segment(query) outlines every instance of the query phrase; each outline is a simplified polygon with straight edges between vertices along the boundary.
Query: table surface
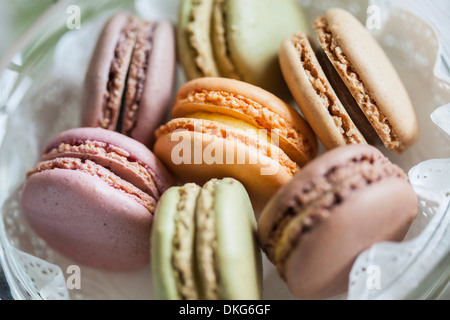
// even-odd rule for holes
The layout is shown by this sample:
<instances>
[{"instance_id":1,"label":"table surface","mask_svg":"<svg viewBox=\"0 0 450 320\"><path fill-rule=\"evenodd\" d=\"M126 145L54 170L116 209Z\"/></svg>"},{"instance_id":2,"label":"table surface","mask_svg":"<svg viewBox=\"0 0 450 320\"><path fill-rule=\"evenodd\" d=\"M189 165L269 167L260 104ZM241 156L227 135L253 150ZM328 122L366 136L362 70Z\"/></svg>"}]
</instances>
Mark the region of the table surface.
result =
<instances>
[{"instance_id":1,"label":"table surface","mask_svg":"<svg viewBox=\"0 0 450 320\"><path fill-rule=\"evenodd\" d=\"M53 0L36 0L32 1L18 0L13 1L7 0L0 0L0 32L0 59L5 55L8 49L33 22L50 6L56 2ZM448 67L447 74L450 80L450 33L447 31L450 30L450 1L446 0L420 1L400 0L404 2L403 6L425 20L434 27L441 42L443 51L446 53L445 65ZM12 298L8 285L0 265L0 300L11 300ZM450 286L448 286L446 291L441 297L441 299L450 300Z\"/></svg>"}]
</instances>

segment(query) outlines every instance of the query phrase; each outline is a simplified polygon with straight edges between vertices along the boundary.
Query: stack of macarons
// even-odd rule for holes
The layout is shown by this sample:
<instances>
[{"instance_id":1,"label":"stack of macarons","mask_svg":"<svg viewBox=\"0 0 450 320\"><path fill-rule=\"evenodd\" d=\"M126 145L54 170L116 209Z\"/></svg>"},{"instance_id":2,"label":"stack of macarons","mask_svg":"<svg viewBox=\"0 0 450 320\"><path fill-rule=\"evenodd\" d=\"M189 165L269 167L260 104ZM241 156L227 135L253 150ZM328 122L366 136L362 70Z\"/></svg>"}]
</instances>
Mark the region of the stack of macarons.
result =
<instances>
[{"instance_id":1,"label":"stack of macarons","mask_svg":"<svg viewBox=\"0 0 450 320\"><path fill-rule=\"evenodd\" d=\"M413 106L397 73L376 41L352 15L341 9L331 9L313 23L321 49L314 42L301 7L296 0L183 0L180 4L177 32L169 21L147 22L131 14L115 14L104 26L86 74L81 126L61 133L48 142L37 165L29 171L22 192L22 209L31 226L50 246L80 264L109 271L128 272L151 264L155 296L159 299L259 299L263 297L261 262L261 250L265 253L295 296L307 299L328 298L346 291L351 265L361 252L378 241L401 241L417 213L417 197L404 172L384 155L379 147L401 154L417 140L418 126ZM176 94L173 104L174 73L177 57L188 78ZM284 101L283 88L290 90L300 110ZM319 155L319 139L326 150Z\"/></svg>"}]
</instances>

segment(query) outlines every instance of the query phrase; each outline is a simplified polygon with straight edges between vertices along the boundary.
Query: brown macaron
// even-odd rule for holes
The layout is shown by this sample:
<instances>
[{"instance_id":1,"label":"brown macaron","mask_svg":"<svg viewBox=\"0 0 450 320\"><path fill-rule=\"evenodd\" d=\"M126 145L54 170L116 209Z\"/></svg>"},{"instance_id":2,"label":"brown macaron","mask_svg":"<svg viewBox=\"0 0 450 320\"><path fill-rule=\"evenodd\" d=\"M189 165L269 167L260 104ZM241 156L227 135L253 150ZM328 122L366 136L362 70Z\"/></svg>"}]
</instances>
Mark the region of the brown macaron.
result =
<instances>
[{"instance_id":1,"label":"brown macaron","mask_svg":"<svg viewBox=\"0 0 450 320\"><path fill-rule=\"evenodd\" d=\"M418 201L416 193L408 181L407 175L397 166L392 163L377 149L369 145L359 144L335 148L310 163L287 184L281 188L264 209L258 224L258 230L261 247L277 268L281 277L286 281L292 293L303 299L322 299L332 297L347 291L349 273L353 263L359 254L374 244L381 241L402 241L418 212Z\"/></svg>"},{"instance_id":2,"label":"brown macaron","mask_svg":"<svg viewBox=\"0 0 450 320\"><path fill-rule=\"evenodd\" d=\"M295 34L284 41L281 47L279 58L284 77L303 114L323 144L328 149L348 144L363 143L377 144L379 140L390 150L396 153L401 153L417 141L419 132L417 116L408 94L394 67L377 41L353 15L342 9L333 8L327 11L325 15L315 20L314 27L322 49L314 51L314 45L306 33Z\"/></svg>"},{"instance_id":3,"label":"brown macaron","mask_svg":"<svg viewBox=\"0 0 450 320\"><path fill-rule=\"evenodd\" d=\"M154 130L164 122L168 113L174 82L176 57L174 28L169 21L150 22L141 20L137 16L120 13L110 18L106 24L99 38L86 75L82 117L82 127L97 127L120 132L135 139L149 147L154 144Z\"/></svg>"}]
</instances>

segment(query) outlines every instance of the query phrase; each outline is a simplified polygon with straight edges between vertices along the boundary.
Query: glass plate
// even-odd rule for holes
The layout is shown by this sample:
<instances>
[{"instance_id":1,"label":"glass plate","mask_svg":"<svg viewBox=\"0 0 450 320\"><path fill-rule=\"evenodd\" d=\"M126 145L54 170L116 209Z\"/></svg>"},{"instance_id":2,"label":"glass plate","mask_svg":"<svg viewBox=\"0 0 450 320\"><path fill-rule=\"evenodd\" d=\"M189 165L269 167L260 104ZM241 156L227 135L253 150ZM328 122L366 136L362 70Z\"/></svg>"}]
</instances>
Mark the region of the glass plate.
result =
<instances>
[{"instance_id":1,"label":"glass plate","mask_svg":"<svg viewBox=\"0 0 450 320\"><path fill-rule=\"evenodd\" d=\"M19 41L14 56L0 61L0 210L0 260L14 299L153 299L150 266L136 272L119 274L100 271L77 265L52 250L31 230L22 216L18 199L26 172L34 166L46 141L61 131L80 126L80 100L86 68L99 34L106 20L115 12L126 10L152 20L167 18L176 24L178 1L138 0L120 0L79 1L74 5L69 1L59 1L46 12ZM449 161L450 151L448 135L429 116L439 110L445 114L446 109L437 109L450 101L450 84L434 75L434 67L439 51L439 44L431 29L416 18L406 13L390 8L391 18L384 21L386 28L376 34L389 56L397 62L396 66L416 105L421 122L422 138L418 144L401 157L388 155L408 172L421 200L421 212L404 243L400 244L383 243L375 246L360 256L352 271L350 291L336 299L417 298L436 298L449 281L448 253L450 246L448 196L450 192L449 184L441 181L450 181ZM272 265L264 257L264 299L294 299ZM369 1L301 1L312 18L334 4L347 8L361 19L365 17ZM383 270L382 288L368 288L366 279L369 275L362 272L375 264ZM177 68L177 88L185 82L182 70ZM417 30L412 37L408 24L414 24ZM432 180L423 174L434 169ZM429 163L429 159L443 159L438 163ZM394 21L401 21L403 27L397 28ZM77 20L77 11L81 19Z\"/></svg>"}]
</instances>

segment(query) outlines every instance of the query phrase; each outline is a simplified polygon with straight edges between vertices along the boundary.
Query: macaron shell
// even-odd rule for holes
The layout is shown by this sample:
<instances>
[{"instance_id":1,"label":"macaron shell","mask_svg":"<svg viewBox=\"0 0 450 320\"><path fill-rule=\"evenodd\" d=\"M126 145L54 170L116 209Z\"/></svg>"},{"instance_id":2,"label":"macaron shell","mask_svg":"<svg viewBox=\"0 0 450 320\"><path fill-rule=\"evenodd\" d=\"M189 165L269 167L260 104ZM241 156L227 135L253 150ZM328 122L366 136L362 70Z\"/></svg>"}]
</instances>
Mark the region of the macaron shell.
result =
<instances>
[{"instance_id":1,"label":"macaron shell","mask_svg":"<svg viewBox=\"0 0 450 320\"><path fill-rule=\"evenodd\" d=\"M103 118L104 100L108 95L107 85L109 80L111 64L115 57L115 52L117 44L120 40L122 30L129 22L129 16L125 14L119 13L110 18L104 27L98 41L90 62L85 78L84 91L82 109L82 126L87 127L97 127L101 126L100 122ZM125 88L126 75L134 46L134 42L129 44L129 46L123 60L126 66L119 78L114 84L121 85L117 90L118 94L121 96ZM113 118L111 119L107 129L111 130L115 130L119 114L121 101L119 101L113 113Z\"/></svg>"},{"instance_id":2,"label":"macaron shell","mask_svg":"<svg viewBox=\"0 0 450 320\"><path fill-rule=\"evenodd\" d=\"M312 230L302 235L286 262L284 269L288 285L292 292L297 296L304 299L323 299L332 297L346 291L348 284L348 276L354 261L360 253L379 241L401 241L405 236L410 224L416 216L410 213L417 212L417 198L407 182L395 178L391 178L357 191L340 205L330 210L329 216ZM383 199L395 199L395 201L379 201Z\"/></svg>"},{"instance_id":3,"label":"macaron shell","mask_svg":"<svg viewBox=\"0 0 450 320\"><path fill-rule=\"evenodd\" d=\"M250 200L247 195L246 190L241 183L233 179L226 178L216 183L214 191L213 208L215 214L216 246L216 269L219 273L220 285L220 291L222 299L233 300L256 300L261 298L262 294L262 261L259 247L256 241L256 222ZM211 196L203 192L204 196Z\"/></svg>"},{"instance_id":4,"label":"macaron shell","mask_svg":"<svg viewBox=\"0 0 450 320\"><path fill-rule=\"evenodd\" d=\"M149 236L153 215L144 207L121 191L116 190L103 181L86 173L70 170L59 170L55 169L33 174L26 180L22 193L22 207L28 221L33 228L50 246L71 258L78 263L93 267L115 271L129 271L141 268L149 263L150 255Z\"/></svg>"},{"instance_id":5,"label":"macaron shell","mask_svg":"<svg viewBox=\"0 0 450 320\"><path fill-rule=\"evenodd\" d=\"M243 78L241 80L260 86L265 89L283 96L287 90L283 80L278 61L278 51L282 41L288 36L295 32L309 30L306 17L297 1L293 0L248 0L244 1L236 0L227 0L226 5L226 33L230 55L235 64L236 68Z\"/></svg>"},{"instance_id":6,"label":"macaron shell","mask_svg":"<svg viewBox=\"0 0 450 320\"><path fill-rule=\"evenodd\" d=\"M242 119L265 129L279 129L279 145L291 159L295 161L300 165L304 165L317 155L318 148L316 136L309 125L298 112L288 105L281 99L269 92L251 84L240 81L222 78L201 78L186 83L178 92L175 103L172 110L172 117L176 118L200 111L215 112L232 116ZM219 104L213 105L205 103L193 101L187 99L190 94L194 92L198 92L204 90L211 91L219 93L224 92L242 96L244 100L251 100L265 108L261 110L255 110L253 115L248 107L240 110L236 107L231 108ZM279 117L286 123L281 125L277 117ZM292 140L292 136L297 136L297 141ZM271 113L265 112L266 107ZM296 134L291 132L296 130ZM291 140L287 140L288 136Z\"/></svg>"},{"instance_id":7,"label":"macaron shell","mask_svg":"<svg viewBox=\"0 0 450 320\"><path fill-rule=\"evenodd\" d=\"M173 175L177 177L181 182L194 182L201 185L214 178L232 177L244 184L252 200L257 216L268 200L283 185L292 179L292 174L285 169L275 160L265 157L261 157L256 150L236 141L227 141L199 132L183 130L178 132L165 134L159 137L154 148L155 153L167 167ZM222 156L216 159L213 154L208 159L208 151L205 158L202 150L217 150ZM191 154L187 157L185 154L181 159L180 152L185 149ZM226 155L234 155L232 159L227 161Z\"/></svg>"},{"instance_id":8,"label":"macaron shell","mask_svg":"<svg viewBox=\"0 0 450 320\"><path fill-rule=\"evenodd\" d=\"M211 34L212 42L214 49L216 62L219 72L221 76L237 80L242 79L242 77L237 69L233 60L229 53L228 47L226 19L226 8L227 0L215 0L212 15L212 19Z\"/></svg>"},{"instance_id":9,"label":"macaron shell","mask_svg":"<svg viewBox=\"0 0 450 320\"><path fill-rule=\"evenodd\" d=\"M179 193L177 188L171 188L164 193L159 202L155 213L155 217L152 228L151 245L151 251L153 291L157 299L172 300L179 299L177 286L174 275L171 261L172 255L172 240L175 234L174 216L175 216L179 199Z\"/></svg>"},{"instance_id":10,"label":"macaron shell","mask_svg":"<svg viewBox=\"0 0 450 320\"><path fill-rule=\"evenodd\" d=\"M154 133L158 126L162 124L169 112L169 104L172 98L172 90L174 86L176 59L174 29L170 21L162 21L157 23L152 35L152 44L142 96L139 106L138 118L134 128L131 132L130 136L139 141L150 148L153 146L155 140Z\"/></svg>"},{"instance_id":11,"label":"macaron shell","mask_svg":"<svg viewBox=\"0 0 450 320\"><path fill-rule=\"evenodd\" d=\"M385 115L396 134L402 146L400 146L398 152L414 143L418 136L418 122L413 105L405 88L395 69L383 50L375 39L355 17L343 9L329 9L324 17L330 31L337 45L345 56L352 69L364 85L365 90L376 103L381 113ZM325 49L337 71L338 71L345 82L345 72L342 64L335 59L329 51ZM354 96L358 94L357 84L348 82L347 85ZM322 37L316 23L316 31L323 47ZM374 127L377 131L382 129ZM354 46L357 40L358 45Z\"/></svg>"},{"instance_id":12,"label":"macaron shell","mask_svg":"<svg viewBox=\"0 0 450 320\"><path fill-rule=\"evenodd\" d=\"M352 143L366 143L366 141L355 125L330 84L322 69L306 34L298 33L289 37L282 43L279 54L280 63L283 74L289 88L302 112L326 149L330 149Z\"/></svg>"}]
</instances>

